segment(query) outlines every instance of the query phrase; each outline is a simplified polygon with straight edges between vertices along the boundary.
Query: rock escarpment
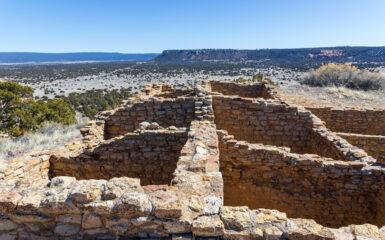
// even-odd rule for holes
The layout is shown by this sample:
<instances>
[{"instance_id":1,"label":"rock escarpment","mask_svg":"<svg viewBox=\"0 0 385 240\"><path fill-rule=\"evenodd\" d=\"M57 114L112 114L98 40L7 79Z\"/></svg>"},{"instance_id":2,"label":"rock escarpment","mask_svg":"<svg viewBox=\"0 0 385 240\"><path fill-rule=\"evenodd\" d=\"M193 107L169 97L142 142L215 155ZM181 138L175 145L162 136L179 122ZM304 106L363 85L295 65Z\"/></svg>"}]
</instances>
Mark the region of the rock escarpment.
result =
<instances>
[{"instance_id":1,"label":"rock escarpment","mask_svg":"<svg viewBox=\"0 0 385 240\"><path fill-rule=\"evenodd\" d=\"M0 223L0 239L99 239L154 238L177 239L210 238L235 239L385 239L385 167L363 150L352 145L339 135L329 130L321 120L311 112L301 107L289 104L276 97L274 89L263 83L249 84L224 83L214 81L192 89L178 90L166 85L155 85L145 88L142 93L126 101L120 108L102 113L81 130L81 135L63 149L33 153L1 164Z\"/></svg>"}]
</instances>

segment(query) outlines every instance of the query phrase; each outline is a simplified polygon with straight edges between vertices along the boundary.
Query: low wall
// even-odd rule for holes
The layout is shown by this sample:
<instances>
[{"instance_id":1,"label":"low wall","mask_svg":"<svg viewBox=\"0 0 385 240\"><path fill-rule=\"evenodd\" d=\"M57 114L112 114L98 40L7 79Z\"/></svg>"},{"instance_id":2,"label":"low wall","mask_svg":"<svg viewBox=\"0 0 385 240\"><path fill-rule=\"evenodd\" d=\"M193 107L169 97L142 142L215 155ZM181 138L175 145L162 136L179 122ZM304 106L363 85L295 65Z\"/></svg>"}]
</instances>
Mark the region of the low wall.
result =
<instances>
[{"instance_id":1,"label":"low wall","mask_svg":"<svg viewBox=\"0 0 385 240\"><path fill-rule=\"evenodd\" d=\"M337 227L350 224L371 223L380 226L385 225L385 201L384 197L385 179L385 169L380 167L371 167L363 163L356 162L328 161L322 158L315 158L310 155L302 155L292 154L276 147L253 144L236 140L231 136L227 136L224 131L219 131L220 167L224 182L224 204L228 206L247 206L253 209L260 208L278 209L280 211L286 212L289 217L302 218L310 218L326 226Z\"/></svg>"},{"instance_id":2,"label":"low wall","mask_svg":"<svg viewBox=\"0 0 385 240\"><path fill-rule=\"evenodd\" d=\"M172 173L174 172L181 150L187 139L187 134L186 130L177 131L161 130L156 130L152 131L144 131L137 133L128 133L121 137L114 138L101 143L98 147L84 152L76 156L56 158L51 158L51 177L60 176L72 176L78 179L110 179L114 177L134 177L141 178L141 185L162 184L169 184L172 178Z\"/></svg>"},{"instance_id":3,"label":"low wall","mask_svg":"<svg viewBox=\"0 0 385 240\"><path fill-rule=\"evenodd\" d=\"M247 207L223 206L223 199L228 202L229 198L251 204L250 195L272 206L280 201L289 209L298 209L298 214L316 215L321 206L325 207L321 216L330 218L331 224L338 220L349 222L353 219L359 221L365 216L371 221L382 224L385 210L384 174L380 167L371 166L364 162L343 162L306 155L288 154L284 148L242 143L229 139L218 142L209 85L196 87L193 107L194 117L186 131L174 128L153 130L145 128L139 132L135 131L106 141L104 133L105 121L110 114L102 114L81 130L81 135L63 149L31 154L8 163L1 162L0 169L0 219L0 239L160 239L360 239L385 239L385 226L380 229L372 224L354 225L332 229L317 224L314 220L287 218L286 214L278 211L260 208L253 210ZM131 164L138 160L127 153L143 144L148 147L137 151L155 158L162 156L164 146L171 147L171 153L179 146L176 139L184 141L169 185L153 185L141 186L139 178L122 178L78 180L74 177L60 176L49 179L48 169L54 170L55 166L49 164L58 160L79 157L77 163L91 166L95 156L106 158L94 164L101 166L86 174L95 175L111 162L115 163L113 171L130 171L136 167ZM167 86L146 87L143 92L150 98L157 94L173 94L173 90ZM314 131L322 138L343 145L321 126ZM235 196L223 195L223 178L227 193L231 182L240 183L233 189ZM264 184L264 191L252 193L254 189L252 184ZM352 203L357 199L356 193L361 193L359 206ZM224 178L219 170L220 156L225 158L221 164ZM82 171L77 165L72 165L72 172ZM146 169L153 169L155 161L147 164ZM228 154L218 151L227 145L236 147L225 147ZM345 213L348 207L353 217L347 217ZM266 189L286 195L271 194ZM121 165L128 155L131 160ZM236 156L228 149L239 151ZM366 191L369 185L371 189L370 194ZM159 176L149 176L153 179Z\"/></svg>"},{"instance_id":4,"label":"low wall","mask_svg":"<svg viewBox=\"0 0 385 240\"><path fill-rule=\"evenodd\" d=\"M188 127L190 123L194 118L194 97L179 97L174 99L151 98L147 99L136 100L136 102L128 102L120 108L109 113L109 115L105 117L105 122L106 124L105 129L106 139L122 135L129 132L133 132L134 130L139 128L139 123L144 121L151 122L156 122L163 127L173 126L180 127Z\"/></svg>"},{"instance_id":5,"label":"low wall","mask_svg":"<svg viewBox=\"0 0 385 240\"><path fill-rule=\"evenodd\" d=\"M213 106L215 114L215 122L218 129L227 130L230 134L234 135L236 139L247 141L253 143L262 143L270 145L285 146L290 147L292 152L305 153L309 150L308 140L309 138L309 129L311 128L312 122L308 114L297 114L298 109L294 107L289 108L283 104L273 103L275 102L254 101L251 99L217 95L213 95Z\"/></svg>"},{"instance_id":6,"label":"low wall","mask_svg":"<svg viewBox=\"0 0 385 240\"><path fill-rule=\"evenodd\" d=\"M354 134L344 133L337 133L337 135L345 139L353 145L361 148L365 150L368 154L377 159L377 163L380 163L385 165L385 136L371 135Z\"/></svg>"},{"instance_id":7,"label":"low wall","mask_svg":"<svg viewBox=\"0 0 385 240\"><path fill-rule=\"evenodd\" d=\"M215 116L215 122L218 129L226 130L238 140L247 141L251 143L261 143L269 145L284 146L289 147L291 152L300 153L312 153L339 160L344 160L348 161L360 159L367 157L367 154L360 150L356 149L359 153L350 152L354 147L350 145L347 141L337 136L326 129L322 122L308 111L295 106L284 104L277 101L261 100L255 100L233 96L213 95L213 105ZM375 159L367 159L370 161Z\"/></svg>"},{"instance_id":8,"label":"low wall","mask_svg":"<svg viewBox=\"0 0 385 240\"><path fill-rule=\"evenodd\" d=\"M224 95L237 95L241 97L254 98L260 98L269 99L274 98L274 92L273 90L268 84L262 83L243 84L231 82L210 81L211 88L212 92L218 92L223 94Z\"/></svg>"},{"instance_id":9,"label":"low wall","mask_svg":"<svg viewBox=\"0 0 385 240\"><path fill-rule=\"evenodd\" d=\"M33 182L33 179L39 179L43 178L48 179L47 176L50 166L48 161L50 157L53 153L59 150L51 150L49 151L41 151L31 152L22 156L15 158L11 160L0 160L0 182L6 182L9 180L22 180L29 179Z\"/></svg>"},{"instance_id":10,"label":"low wall","mask_svg":"<svg viewBox=\"0 0 385 240\"><path fill-rule=\"evenodd\" d=\"M316 115L322 120L325 121L327 127L331 130L337 132L355 133L359 134L378 135L385 135L385 110L353 109L327 108L318 108L308 107L306 108Z\"/></svg>"}]
</instances>

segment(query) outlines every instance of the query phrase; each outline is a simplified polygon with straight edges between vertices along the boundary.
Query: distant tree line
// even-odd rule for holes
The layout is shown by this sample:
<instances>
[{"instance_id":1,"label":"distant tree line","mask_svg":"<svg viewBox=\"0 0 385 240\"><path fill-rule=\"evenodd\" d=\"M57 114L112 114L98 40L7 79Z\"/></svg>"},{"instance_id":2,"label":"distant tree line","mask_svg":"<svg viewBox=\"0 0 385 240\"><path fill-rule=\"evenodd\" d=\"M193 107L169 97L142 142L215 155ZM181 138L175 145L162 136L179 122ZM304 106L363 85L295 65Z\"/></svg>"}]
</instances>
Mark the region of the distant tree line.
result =
<instances>
[{"instance_id":1,"label":"distant tree line","mask_svg":"<svg viewBox=\"0 0 385 240\"><path fill-rule=\"evenodd\" d=\"M101 111L109 110L118 107L122 102L124 100L132 96L131 92L131 88L121 88L123 89L107 91L109 90L89 90L83 93L71 93L67 96L57 96L57 98L62 99L66 103L70 105L74 110L80 112L84 115L91 119L95 117L95 115Z\"/></svg>"}]
</instances>

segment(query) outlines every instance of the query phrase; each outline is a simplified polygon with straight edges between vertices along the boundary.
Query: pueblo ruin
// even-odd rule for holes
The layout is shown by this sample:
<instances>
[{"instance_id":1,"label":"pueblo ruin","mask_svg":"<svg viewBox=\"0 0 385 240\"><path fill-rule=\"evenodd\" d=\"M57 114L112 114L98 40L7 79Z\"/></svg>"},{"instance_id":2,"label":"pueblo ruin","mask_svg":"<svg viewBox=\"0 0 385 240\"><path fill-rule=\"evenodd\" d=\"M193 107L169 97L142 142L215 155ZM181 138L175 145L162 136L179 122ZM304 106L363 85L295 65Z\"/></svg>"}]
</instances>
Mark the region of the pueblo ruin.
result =
<instances>
[{"instance_id":1,"label":"pueblo ruin","mask_svg":"<svg viewBox=\"0 0 385 240\"><path fill-rule=\"evenodd\" d=\"M209 239L385 239L385 109L352 109L316 107L307 108L289 103L277 96L274 88L266 83L243 84L227 82L208 81L191 89L175 89L168 85L154 85L144 88L142 92L124 102L120 108L101 113L81 130L81 134L64 148L32 153L0 163L1 192L0 197L0 239Z\"/></svg>"}]
</instances>

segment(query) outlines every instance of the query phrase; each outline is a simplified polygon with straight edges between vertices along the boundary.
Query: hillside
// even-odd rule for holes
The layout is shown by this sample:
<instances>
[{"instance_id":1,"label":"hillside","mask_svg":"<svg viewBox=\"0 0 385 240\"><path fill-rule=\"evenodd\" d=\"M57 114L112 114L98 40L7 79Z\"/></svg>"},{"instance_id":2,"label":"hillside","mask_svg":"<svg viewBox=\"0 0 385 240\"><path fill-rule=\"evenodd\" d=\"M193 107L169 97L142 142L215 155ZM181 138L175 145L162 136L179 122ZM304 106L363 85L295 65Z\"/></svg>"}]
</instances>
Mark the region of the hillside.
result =
<instances>
[{"instance_id":1,"label":"hillside","mask_svg":"<svg viewBox=\"0 0 385 240\"><path fill-rule=\"evenodd\" d=\"M320 63L332 61L335 62L357 62L361 63L366 62L376 62L385 63L385 47L331 47L329 48L310 48L288 49L270 49L248 50L222 49L183 50L168 50L164 51L158 56L154 60L159 63L174 63L189 62L212 61L218 61L222 60L231 61L248 60L261 61L272 64L288 64L292 65L303 64Z\"/></svg>"},{"instance_id":2,"label":"hillside","mask_svg":"<svg viewBox=\"0 0 385 240\"><path fill-rule=\"evenodd\" d=\"M145 61L150 60L159 55L154 53L142 54L133 54L111 53L96 52L62 53L45 53L23 52L0 52L0 63L39 63L62 62L96 62L119 61Z\"/></svg>"}]
</instances>

